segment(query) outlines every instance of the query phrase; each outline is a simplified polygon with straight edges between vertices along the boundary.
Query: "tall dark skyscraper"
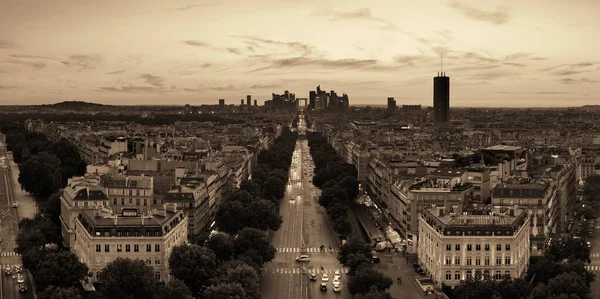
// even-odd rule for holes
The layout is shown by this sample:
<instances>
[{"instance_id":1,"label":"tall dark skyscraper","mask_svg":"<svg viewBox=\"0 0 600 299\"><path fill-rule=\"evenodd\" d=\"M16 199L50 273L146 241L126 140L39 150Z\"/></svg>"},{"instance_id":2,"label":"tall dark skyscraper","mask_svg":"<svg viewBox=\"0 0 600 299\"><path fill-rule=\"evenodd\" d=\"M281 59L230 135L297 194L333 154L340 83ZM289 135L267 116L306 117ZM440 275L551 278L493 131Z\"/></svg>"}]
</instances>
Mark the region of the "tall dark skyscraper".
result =
<instances>
[{"instance_id":1,"label":"tall dark skyscraper","mask_svg":"<svg viewBox=\"0 0 600 299\"><path fill-rule=\"evenodd\" d=\"M254 106L257 106L257 100L254 100Z\"/></svg>"},{"instance_id":2,"label":"tall dark skyscraper","mask_svg":"<svg viewBox=\"0 0 600 299\"><path fill-rule=\"evenodd\" d=\"M244 100L242 97L241 102L241 104L239 105L244 106Z\"/></svg>"},{"instance_id":3,"label":"tall dark skyscraper","mask_svg":"<svg viewBox=\"0 0 600 299\"><path fill-rule=\"evenodd\" d=\"M247 106L251 106L251 95L247 95Z\"/></svg>"},{"instance_id":4,"label":"tall dark skyscraper","mask_svg":"<svg viewBox=\"0 0 600 299\"><path fill-rule=\"evenodd\" d=\"M225 103L225 99L219 99L219 105L220 107L224 107Z\"/></svg>"},{"instance_id":5,"label":"tall dark skyscraper","mask_svg":"<svg viewBox=\"0 0 600 299\"><path fill-rule=\"evenodd\" d=\"M392 97L388 97L387 100L387 109L390 110L395 110L396 108L396 102L394 98Z\"/></svg>"},{"instance_id":6,"label":"tall dark skyscraper","mask_svg":"<svg viewBox=\"0 0 600 299\"><path fill-rule=\"evenodd\" d=\"M435 123L446 123L450 121L450 113L449 115L450 105L449 93L450 91L450 77L445 76L445 72L440 72L434 79L434 119Z\"/></svg>"}]
</instances>

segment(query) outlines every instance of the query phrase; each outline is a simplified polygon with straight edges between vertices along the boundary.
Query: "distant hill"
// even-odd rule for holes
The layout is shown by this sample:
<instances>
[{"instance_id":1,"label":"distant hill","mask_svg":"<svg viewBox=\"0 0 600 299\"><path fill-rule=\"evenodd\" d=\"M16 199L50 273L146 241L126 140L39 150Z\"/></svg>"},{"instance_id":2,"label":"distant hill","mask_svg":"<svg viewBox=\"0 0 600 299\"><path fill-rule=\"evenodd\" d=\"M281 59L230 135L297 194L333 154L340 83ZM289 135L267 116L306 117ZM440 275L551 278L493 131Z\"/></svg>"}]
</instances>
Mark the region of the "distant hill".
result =
<instances>
[{"instance_id":1,"label":"distant hill","mask_svg":"<svg viewBox=\"0 0 600 299\"><path fill-rule=\"evenodd\" d=\"M46 104L42 105L43 107L59 109L83 109L88 108L111 107L111 106L102 104L92 103L81 101L63 101L65 102L61 102L53 104Z\"/></svg>"}]
</instances>

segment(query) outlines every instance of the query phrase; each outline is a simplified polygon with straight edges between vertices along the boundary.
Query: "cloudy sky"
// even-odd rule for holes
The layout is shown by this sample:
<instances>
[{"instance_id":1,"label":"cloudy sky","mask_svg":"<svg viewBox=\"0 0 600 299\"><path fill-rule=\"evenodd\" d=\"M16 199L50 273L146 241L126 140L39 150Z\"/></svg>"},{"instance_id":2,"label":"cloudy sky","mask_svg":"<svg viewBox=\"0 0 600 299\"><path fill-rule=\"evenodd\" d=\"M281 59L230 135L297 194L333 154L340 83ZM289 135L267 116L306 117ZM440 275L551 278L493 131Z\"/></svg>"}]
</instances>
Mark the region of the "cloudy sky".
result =
<instances>
[{"instance_id":1,"label":"cloudy sky","mask_svg":"<svg viewBox=\"0 0 600 299\"><path fill-rule=\"evenodd\" d=\"M219 98L236 104L249 93L260 102L270 98L272 92L281 93L287 89L298 97L308 97L308 92L319 84L324 89L348 93L352 104L385 105L387 96L394 96L398 103L432 105L432 79L440 70L440 55L443 55L444 70L451 79L451 106L575 106L600 103L600 55L598 45L600 2L593 0L507 0L503 1L387 0L168 0L1 0L0 5L0 105L53 103L68 100L79 100L109 104L216 104Z\"/></svg>"}]
</instances>

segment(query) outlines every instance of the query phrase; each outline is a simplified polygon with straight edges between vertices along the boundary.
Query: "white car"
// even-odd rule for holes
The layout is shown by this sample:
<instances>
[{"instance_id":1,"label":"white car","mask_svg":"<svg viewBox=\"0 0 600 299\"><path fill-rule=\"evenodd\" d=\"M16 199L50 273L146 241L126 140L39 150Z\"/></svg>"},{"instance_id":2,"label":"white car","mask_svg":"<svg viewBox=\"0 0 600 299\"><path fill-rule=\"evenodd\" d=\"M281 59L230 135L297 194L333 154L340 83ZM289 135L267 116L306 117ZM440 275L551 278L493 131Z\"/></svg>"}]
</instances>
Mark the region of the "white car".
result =
<instances>
[{"instance_id":1,"label":"white car","mask_svg":"<svg viewBox=\"0 0 600 299\"><path fill-rule=\"evenodd\" d=\"M334 281L333 284L333 291L336 292L340 292L341 290L341 286L339 281Z\"/></svg>"},{"instance_id":2,"label":"white car","mask_svg":"<svg viewBox=\"0 0 600 299\"><path fill-rule=\"evenodd\" d=\"M329 280L328 276L325 272L323 275L322 273L322 279L321 277L322 282L328 282Z\"/></svg>"},{"instance_id":3,"label":"white car","mask_svg":"<svg viewBox=\"0 0 600 299\"><path fill-rule=\"evenodd\" d=\"M335 281L337 277L338 280L340 276L340 271L338 270L337 269L334 273L334 279Z\"/></svg>"}]
</instances>

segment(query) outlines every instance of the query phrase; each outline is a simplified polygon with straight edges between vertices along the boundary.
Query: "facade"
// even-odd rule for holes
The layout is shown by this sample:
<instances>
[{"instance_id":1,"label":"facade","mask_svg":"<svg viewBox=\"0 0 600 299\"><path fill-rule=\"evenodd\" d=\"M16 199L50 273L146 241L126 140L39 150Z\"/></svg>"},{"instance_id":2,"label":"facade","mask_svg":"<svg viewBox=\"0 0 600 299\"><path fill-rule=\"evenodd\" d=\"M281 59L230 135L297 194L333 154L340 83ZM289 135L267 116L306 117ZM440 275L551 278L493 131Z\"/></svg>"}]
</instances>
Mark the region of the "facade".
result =
<instances>
[{"instance_id":1,"label":"facade","mask_svg":"<svg viewBox=\"0 0 600 299\"><path fill-rule=\"evenodd\" d=\"M442 72L440 76L434 77L434 123L446 123L450 121L450 78L444 75L446 74Z\"/></svg>"},{"instance_id":2,"label":"facade","mask_svg":"<svg viewBox=\"0 0 600 299\"><path fill-rule=\"evenodd\" d=\"M182 211L178 211L172 206L168 206L163 209L151 211L147 214L140 214L136 208L124 208L121 213L113 213L112 210L100 207L94 208L81 208L73 222L73 242L70 250L79 257L80 261L86 264L92 274L92 281L101 280L101 272L107 264L120 257L122 258L139 259L145 262L154 269L155 278L159 281L168 282L170 277L168 260L173 247L187 243L187 218Z\"/></svg>"},{"instance_id":3,"label":"facade","mask_svg":"<svg viewBox=\"0 0 600 299\"><path fill-rule=\"evenodd\" d=\"M474 186L474 201L484 202L491 197L491 188L490 169L483 167L481 168L467 168L467 182Z\"/></svg>"},{"instance_id":4,"label":"facade","mask_svg":"<svg viewBox=\"0 0 600 299\"><path fill-rule=\"evenodd\" d=\"M459 285L462 280L479 279L486 278L499 280L506 276L513 278L519 278L526 274L530 258L529 243L530 228L529 219L523 210L511 208L498 209L494 211L486 209L479 209L461 213L448 213L444 207L434 207L424 211L419 220L419 231L420 239L418 249L419 263L426 273L431 276L434 283L439 287L443 285L453 287Z\"/></svg>"},{"instance_id":5,"label":"facade","mask_svg":"<svg viewBox=\"0 0 600 299\"><path fill-rule=\"evenodd\" d=\"M147 212L149 209L156 208L159 204L153 195L154 185L153 177L141 175L142 176L126 175L106 175L101 177L101 185L105 188L106 194L110 202L110 206L117 214L123 208L136 208L141 212Z\"/></svg>"}]
</instances>

